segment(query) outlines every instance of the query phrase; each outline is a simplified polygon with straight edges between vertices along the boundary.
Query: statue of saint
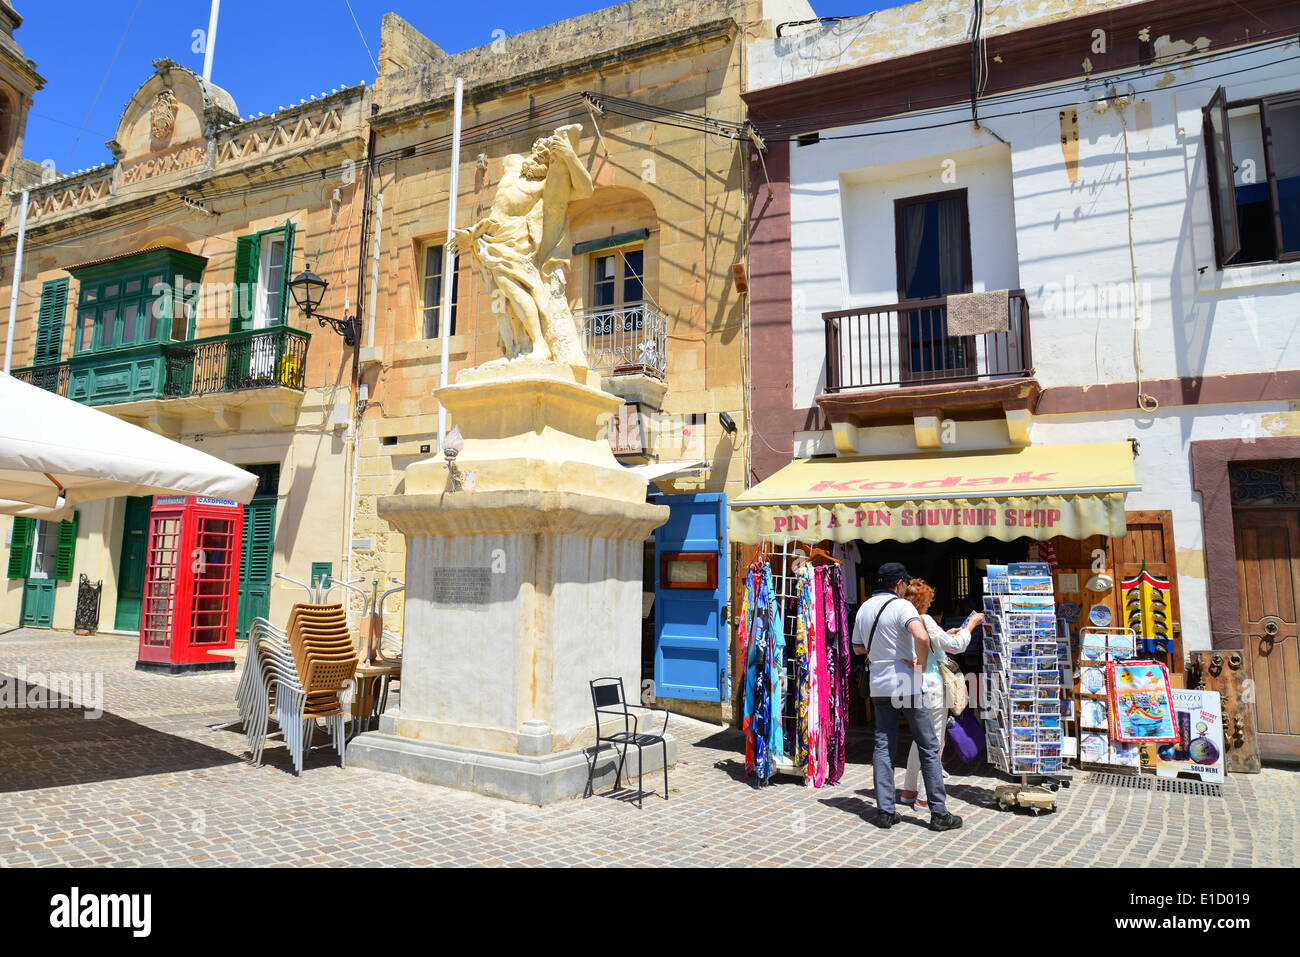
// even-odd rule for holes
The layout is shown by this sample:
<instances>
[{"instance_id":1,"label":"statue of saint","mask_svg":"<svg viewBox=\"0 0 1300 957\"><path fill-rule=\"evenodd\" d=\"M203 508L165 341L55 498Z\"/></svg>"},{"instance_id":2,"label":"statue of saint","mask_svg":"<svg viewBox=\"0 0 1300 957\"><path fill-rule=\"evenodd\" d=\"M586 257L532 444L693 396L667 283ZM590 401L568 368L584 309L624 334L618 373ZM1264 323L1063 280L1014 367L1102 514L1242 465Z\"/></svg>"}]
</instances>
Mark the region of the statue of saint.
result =
<instances>
[{"instance_id":1,"label":"statue of saint","mask_svg":"<svg viewBox=\"0 0 1300 957\"><path fill-rule=\"evenodd\" d=\"M582 127L576 124L557 128L552 135L537 139L528 155L510 154L504 160L504 173L487 216L469 228L454 230L448 244L451 253L467 252L480 267L499 323L501 347L507 359L519 357L554 361L586 369L587 363L577 326L565 292L570 245L567 204L593 195L593 181L575 152Z\"/></svg>"}]
</instances>

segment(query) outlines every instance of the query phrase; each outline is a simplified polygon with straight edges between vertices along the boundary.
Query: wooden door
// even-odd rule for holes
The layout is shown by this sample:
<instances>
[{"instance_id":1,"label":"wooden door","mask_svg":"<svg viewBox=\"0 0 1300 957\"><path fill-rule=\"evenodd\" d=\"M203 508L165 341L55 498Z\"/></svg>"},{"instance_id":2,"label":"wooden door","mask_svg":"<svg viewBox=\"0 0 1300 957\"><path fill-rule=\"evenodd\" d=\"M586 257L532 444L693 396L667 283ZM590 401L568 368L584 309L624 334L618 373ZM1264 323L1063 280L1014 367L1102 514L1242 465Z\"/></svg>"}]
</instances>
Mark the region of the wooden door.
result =
<instances>
[{"instance_id":1,"label":"wooden door","mask_svg":"<svg viewBox=\"0 0 1300 957\"><path fill-rule=\"evenodd\" d=\"M1300 631L1297 608L1300 597L1300 509L1235 509L1234 522L1242 631L1247 672L1253 684L1257 733L1262 758L1300 758Z\"/></svg>"},{"instance_id":2,"label":"wooden door","mask_svg":"<svg viewBox=\"0 0 1300 957\"><path fill-rule=\"evenodd\" d=\"M240 640L246 640L254 617L269 617L270 593L272 578L277 498L272 495L254 497L251 503L244 507L244 518L238 598L236 634Z\"/></svg>"},{"instance_id":3,"label":"wooden door","mask_svg":"<svg viewBox=\"0 0 1300 957\"><path fill-rule=\"evenodd\" d=\"M115 629L139 633L145 569L146 542L152 498L147 496L127 498L119 561L118 594L115 612Z\"/></svg>"},{"instance_id":4,"label":"wooden door","mask_svg":"<svg viewBox=\"0 0 1300 957\"><path fill-rule=\"evenodd\" d=\"M53 579L28 578L24 584L20 621L22 627L37 627L48 628L52 627L57 582Z\"/></svg>"},{"instance_id":5,"label":"wooden door","mask_svg":"<svg viewBox=\"0 0 1300 957\"><path fill-rule=\"evenodd\" d=\"M1170 581L1169 601L1173 635L1173 645L1168 656L1143 655L1164 661L1172 674L1183 673L1184 660L1178 592L1178 579L1171 511L1126 511L1127 535L1112 540L1115 566L1116 600L1121 603L1120 586L1122 581L1138 576L1144 566L1152 576ZM1124 624L1117 613L1116 625ZM1117 605L1117 612L1124 611Z\"/></svg>"}]
</instances>

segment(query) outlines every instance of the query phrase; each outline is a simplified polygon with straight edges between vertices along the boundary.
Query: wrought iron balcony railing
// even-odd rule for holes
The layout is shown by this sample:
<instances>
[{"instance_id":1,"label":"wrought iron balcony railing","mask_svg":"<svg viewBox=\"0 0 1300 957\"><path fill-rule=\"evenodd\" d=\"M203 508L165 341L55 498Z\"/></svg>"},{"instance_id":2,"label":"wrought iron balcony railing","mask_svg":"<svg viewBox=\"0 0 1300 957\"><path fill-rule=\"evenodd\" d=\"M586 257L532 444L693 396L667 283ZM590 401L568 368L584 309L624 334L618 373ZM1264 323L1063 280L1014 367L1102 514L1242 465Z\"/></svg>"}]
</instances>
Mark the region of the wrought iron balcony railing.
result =
<instances>
[{"instance_id":1,"label":"wrought iron balcony railing","mask_svg":"<svg viewBox=\"0 0 1300 957\"><path fill-rule=\"evenodd\" d=\"M1027 376L1032 373L1028 304L1023 289L1009 293L1007 332L952 337L947 334L947 296L823 313L828 393L876 386L969 381Z\"/></svg>"},{"instance_id":2,"label":"wrought iron balcony railing","mask_svg":"<svg viewBox=\"0 0 1300 957\"><path fill-rule=\"evenodd\" d=\"M597 308L584 311L581 317L585 348L590 368L598 372L609 372L616 375L642 373L663 379L666 373L667 324L664 316L648 302L636 302L617 307Z\"/></svg>"},{"instance_id":3,"label":"wrought iron balcony railing","mask_svg":"<svg viewBox=\"0 0 1300 957\"><path fill-rule=\"evenodd\" d=\"M163 390L165 397L196 396L278 386L298 390L303 390L306 355L309 338L306 333L282 327L274 329L232 334L170 345L165 348L166 375Z\"/></svg>"},{"instance_id":4,"label":"wrought iron balcony railing","mask_svg":"<svg viewBox=\"0 0 1300 957\"><path fill-rule=\"evenodd\" d=\"M173 398L235 392L276 386L303 391L309 334L285 326L176 343L155 343L118 350L77 355L62 362L14 370L14 377L63 396L96 406L152 398Z\"/></svg>"}]
</instances>

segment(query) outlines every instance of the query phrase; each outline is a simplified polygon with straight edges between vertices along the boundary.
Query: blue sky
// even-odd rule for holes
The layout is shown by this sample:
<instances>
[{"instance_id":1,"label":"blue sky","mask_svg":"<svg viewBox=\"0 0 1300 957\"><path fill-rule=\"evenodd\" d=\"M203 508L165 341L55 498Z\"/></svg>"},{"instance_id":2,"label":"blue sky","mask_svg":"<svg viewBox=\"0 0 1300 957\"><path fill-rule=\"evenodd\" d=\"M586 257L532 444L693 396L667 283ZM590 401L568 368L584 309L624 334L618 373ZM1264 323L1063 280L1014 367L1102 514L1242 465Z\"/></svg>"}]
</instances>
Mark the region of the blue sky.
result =
<instances>
[{"instance_id":1,"label":"blue sky","mask_svg":"<svg viewBox=\"0 0 1300 957\"><path fill-rule=\"evenodd\" d=\"M446 51L455 52L492 42L494 29L513 34L611 5L601 0L494 0L492 4L441 0L351 0L351 11L343 0L221 0L212 80L232 94L242 116L267 113L336 87L374 81L375 71L361 36L377 60L382 14L397 12ZM209 0L98 0L10 0L24 20L14 37L48 82L37 94L27 124L24 156L39 163L49 158L62 173L106 163L112 158L104 143L113 138L122 109L136 88L152 74L152 61L165 55L201 74L203 63L201 41L194 38L194 30L207 30Z\"/></svg>"}]
</instances>

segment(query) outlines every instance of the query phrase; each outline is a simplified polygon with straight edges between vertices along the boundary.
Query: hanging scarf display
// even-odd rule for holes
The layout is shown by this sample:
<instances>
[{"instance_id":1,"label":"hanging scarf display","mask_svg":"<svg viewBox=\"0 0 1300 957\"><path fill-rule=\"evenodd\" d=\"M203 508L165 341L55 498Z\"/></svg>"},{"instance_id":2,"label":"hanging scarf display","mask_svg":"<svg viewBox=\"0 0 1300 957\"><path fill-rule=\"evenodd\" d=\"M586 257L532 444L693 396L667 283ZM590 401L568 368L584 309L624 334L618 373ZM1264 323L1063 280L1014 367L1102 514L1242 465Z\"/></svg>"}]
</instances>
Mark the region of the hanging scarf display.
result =
<instances>
[{"instance_id":1,"label":"hanging scarf display","mask_svg":"<svg viewBox=\"0 0 1300 957\"><path fill-rule=\"evenodd\" d=\"M834 785L841 779L845 767L845 742L848 724L850 696L850 631L851 625L845 600L843 575L836 568L824 567L820 597L824 624L823 633L825 640L827 667L828 714L829 718L826 783Z\"/></svg>"},{"instance_id":2,"label":"hanging scarf display","mask_svg":"<svg viewBox=\"0 0 1300 957\"><path fill-rule=\"evenodd\" d=\"M790 573L792 616L785 624L791 632L790 688L784 688L786 668L786 632L768 561L754 563L748 571L737 628L738 649L745 664L743 712L746 775L755 775L761 785L767 783L779 762L801 774L807 788L839 783L845 768L845 739L849 720L850 644L851 619L845 604L843 575L840 565L805 562ZM783 717L790 722L783 737Z\"/></svg>"},{"instance_id":3,"label":"hanging scarf display","mask_svg":"<svg viewBox=\"0 0 1300 957\"><path fill-rule=\"evenodd\" d=\"M743 728L746 739L745 772L757 776L760 784L767 784L773 769L773 761L783 758L784 749L780 716L780 674L784 664L784 640L781 613L774 595L770 565L766 562L752 566L747 576L740 627L742 634L740 642L746 664L745 675Z\"/></svg>"}]
</instances>

